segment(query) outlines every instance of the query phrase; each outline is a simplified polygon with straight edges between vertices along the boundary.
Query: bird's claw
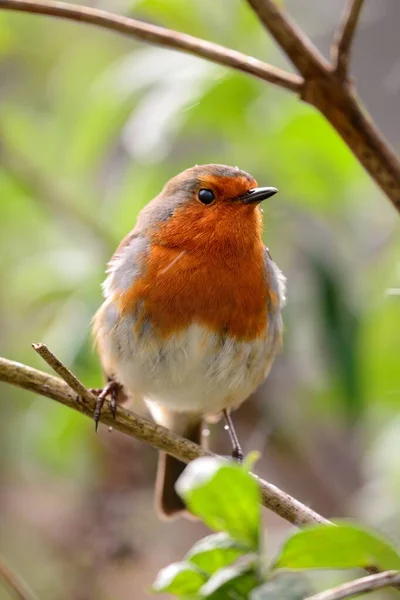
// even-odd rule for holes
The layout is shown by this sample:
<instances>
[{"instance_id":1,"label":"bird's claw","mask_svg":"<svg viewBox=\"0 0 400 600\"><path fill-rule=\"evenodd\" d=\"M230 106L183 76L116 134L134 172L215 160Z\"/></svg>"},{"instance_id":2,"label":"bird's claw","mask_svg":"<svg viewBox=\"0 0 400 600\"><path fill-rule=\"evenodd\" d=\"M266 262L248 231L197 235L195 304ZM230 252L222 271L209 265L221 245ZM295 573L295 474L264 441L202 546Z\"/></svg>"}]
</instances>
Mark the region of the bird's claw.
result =
<instances>
[{"instance_id":1,"label":"bird's claw","mask_svg":"<svg viewBox=\"0 0 400 600\"><path fill-rule=\"evenodd\" d=\"M94 412L95 431L97 432L100 419L101 415L102 408L106 399L109 394L110 396L110 408L113 419L115 420L116 416L117 404L116 400L118 392L120 388L120 384L113 380L110 380L104 388L91 389L90 391L97 396L97 400Z\"/></svg>"}]
</instances>

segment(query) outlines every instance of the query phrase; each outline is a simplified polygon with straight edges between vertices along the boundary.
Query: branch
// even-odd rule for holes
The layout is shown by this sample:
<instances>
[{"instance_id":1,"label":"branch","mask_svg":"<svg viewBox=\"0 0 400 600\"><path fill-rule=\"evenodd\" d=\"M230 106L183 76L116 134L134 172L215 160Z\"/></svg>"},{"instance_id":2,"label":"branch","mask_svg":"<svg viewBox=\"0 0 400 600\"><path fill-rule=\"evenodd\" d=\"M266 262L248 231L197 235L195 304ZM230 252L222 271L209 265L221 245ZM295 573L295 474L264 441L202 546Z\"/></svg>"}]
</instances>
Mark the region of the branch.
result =
<instances>
[{"instance_id":1,"label":"branch","mask_svg":"<svg viewBox=\"0 0 400 600\"><path fill-rule=\"evenodd\" d=\"M60 375L61 379L25 365L0 357L0 381L25 389L54 400L87 416L92 420L97 399L55 355L44 344L33 344L34 350ZM169 454L186 463L202 456L218 456L213 453L157 424L146 419L119 405L115 420L114 421L109 403L106 399L100 418L101 422ZM253 474L259 484L263 505L288 522L298 527L316 524L333 525L333 523L277 487ZM378 570L375 566L365 567L368 572L376 574Z\"/></svg>"},{"instance_id":2,"label":"branch","mask_svg":"<svg viewBox=\"0 0 400 600\"><path fill-rule=\"evenodd\" d=\"M331 124L366 170L392 202L396 209L400 212L400 161L391 147L362 106L349 82L338 75L332 65L326 61L302 30L294 23L286 12L278 6L274 0L247 0L250 5L281 48L305 78L303 88L302 99L317 108ZM349 25L346 30L354 29L356 20L353 16L354 25ZM361 4L360 0L353 0L353 6ZM350 47L352 35L350 33L348 43Z\"/></svg>"},{"instance_id":3,"label":"branch","mask_svg":"<svg viewBox=\"0 0 400 600\"><path fill-rule=\"evenodd\" d=\"M15 596L20 600L37 600L36 595L29 589L27 585L6 563L4 559L0 555L0 583L3 579L9 587L11 589L15 592Z\"/></svg>"},{"instance_id":4,"label":"branch","mask_svg":"<svg viewBox=\"0 0 400 600\"><path fill-rule=\"evenodd\" d=\"M364 0L347 0L347 4L343 12L339 26L335 34L333 44L331 50L331 56L334 67L334 70L339 77L346 78L348 71L348 65L350 58L351 47L353 42L356 29Z\"/></svg>"},{"instance_id":5,"label":"branch","mask_svg":"<svg viewBox=\"0 0 400 600\"><path fill-rule=\"evenodd\" d=\"M14 385L52 399L85 415L92 419L97 398L44 346L40 344L35 344L34 348L68 383L59 378L16 362L0 357L0 381ZM121 432L145 442L160 450L166 451L173 456L186 463L201 456L215 456L214 454L158 425L124 408L119 405L115 421L112 417L108 402L106 402L101 415L101 421ZM272 484L258 478L262 497L263 505L294 525L299 526L318 523L331 524L328 520Z\"/></svg>"},{"instance_id":6,"label":"branch","mask_svg":"<svg viewBox=\"0 0 400 600\"><path fill-rule=\"evenodd\" d=\"M0 0L0 9L48 15L96 25L135 37L144 41L187 52L225 66L231 67L300 94L302 99L317 108L333 126L359 161L392 202L400 213L400 161L388 143L362 107L347 80L341 79L330 65L314 46L308 37L273 0L247 0L285 53L305 78L283 71L250 56L192 36L93 8L49 0Z\"/></svg>"},{"instance_id":7,"label":"branch","mask_svg":"<svg viewBox=\"0 0 400 600\"><path fill-rule=\"evenodd\" d=\"M274 0L248 0L248 2L267 29L287 56L305 78L313 77L318 73L329 70L330 65L314 45L308 37L297 25L284 10L277 5Z\"/></svg>"},{"instance_id":8,"label":"branch","mask_svg":"<svg viewBox=\"0 0 400 600\"><path fill-rule=\"evenodd\" d=\"M340 600L363 593L367 593L381 588L400 585L400 571L387 571L381 573L357 579L348 583L343 584L339 586L317 594L307 598L306 600Z\"/></svg>"},{"instance_id":9,"label":"branch","mask_svg":"<svg viewBox=\"0 0 400 600\"><path fill-rule=\"evenodd\" d=\"M294 92L300 92L303 82L302 78L265 63L255 58L217 44L185 34L98 9L56 1L24 0L0 0L0 9L14 11L47 15L100 26L104 28L128 35L147 42L164 46L171 49L182 50L218 64L234 68Z\"/></svg>"}]
</instances>

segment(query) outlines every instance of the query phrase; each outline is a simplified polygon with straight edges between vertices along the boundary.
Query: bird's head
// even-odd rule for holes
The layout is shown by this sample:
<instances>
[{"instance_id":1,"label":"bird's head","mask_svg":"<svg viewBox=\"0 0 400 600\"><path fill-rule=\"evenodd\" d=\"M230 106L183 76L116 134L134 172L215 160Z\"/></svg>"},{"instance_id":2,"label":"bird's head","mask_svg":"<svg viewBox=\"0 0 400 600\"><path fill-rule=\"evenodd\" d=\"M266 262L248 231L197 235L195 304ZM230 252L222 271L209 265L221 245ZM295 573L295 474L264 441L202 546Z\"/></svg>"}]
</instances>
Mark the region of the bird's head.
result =
<instances>
[{"instance_id":1,"label":"bird's head","mask_svg":"<svg viewBox=\"0 0 400 600\"><path fill-rule=\"evenodd\" d=\"M138 226L142 229L153 230L159 242L165 245L180 247L187 245L196 246L210 245L226 240L244 241L245 238L261 238L261 214L258 204L276 193L277 189L273 187L258 187L254 178L246 172L234 167L214 164L191 167L170 180L164 187L162 191L142 212Z\"/></svg>"}]
</instances>

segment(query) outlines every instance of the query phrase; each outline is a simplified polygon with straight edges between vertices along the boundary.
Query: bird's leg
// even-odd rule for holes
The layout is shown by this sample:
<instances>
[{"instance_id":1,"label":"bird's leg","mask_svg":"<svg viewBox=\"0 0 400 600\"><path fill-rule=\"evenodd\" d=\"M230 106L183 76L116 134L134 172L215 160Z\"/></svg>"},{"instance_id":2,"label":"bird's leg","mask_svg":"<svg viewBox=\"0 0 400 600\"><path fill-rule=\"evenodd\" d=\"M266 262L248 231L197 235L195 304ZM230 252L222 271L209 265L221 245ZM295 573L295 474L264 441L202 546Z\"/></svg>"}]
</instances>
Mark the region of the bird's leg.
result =
<instances>
[{"instance_id":1,"label":"bird's leg","mask_svg":"<svg viewBox=\"0 0 400 600\"><path fill-rule=\"evenodd\" d=\"M231 416L229 411L225 409L223 413L226 423L226 428L228 431L233 448L232 453L232 457L240 463L243 461L243 452L241 447L232 421Z\"/></svg>"},{"instance_id":2,"label":"bird's leg","mask_svg":"<svg viewBox=\"0 0 400 600\"><path fill-rule=\"evenodd\" d=\"M117 394L121 387L121 385L114 380L110 379L107 383L103 389L91 389L92 393L94 393L97 397L96 408L95 406L94 415L95 429L97 433L97 431L103 405L105 400L108 395L110 395L110 409L114 420L116 416Z\"/></svg>"}]
</instances>

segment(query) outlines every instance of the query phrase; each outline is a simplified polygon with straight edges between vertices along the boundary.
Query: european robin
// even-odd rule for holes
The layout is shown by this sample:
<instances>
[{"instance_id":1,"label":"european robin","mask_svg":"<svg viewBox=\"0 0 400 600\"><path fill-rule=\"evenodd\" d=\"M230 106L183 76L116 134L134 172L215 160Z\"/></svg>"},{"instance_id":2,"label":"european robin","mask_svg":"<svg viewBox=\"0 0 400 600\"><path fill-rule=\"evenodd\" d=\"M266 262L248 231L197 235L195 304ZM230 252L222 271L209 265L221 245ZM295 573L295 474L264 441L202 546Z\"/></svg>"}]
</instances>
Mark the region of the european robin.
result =
<instances>
[{"instance_id":1,"label":"european robin","mask_svg":"<svg viewBox=\"0 0 400 600\"><path fill-rule=\"evenodd\" d=\"M106 395L110 394L113 411L117 403L131 398L144 401L156 422L197 443L201 443L203 420L225 415L233 446L233 455L240 460L242 455L229 412L238 407L263 381L281 344L282 332L281 310L285 300L285 279L262 242L262 217L259 203L278 192L274 187L259 187L253 177L238 168L214 164L191 167L171 179L159 194L140 213L135 227L120 244L109 263L104 288L105 301L94 317L94 335L104 372L109 382L100 395L94 420L98 421L101 405ZM172 516L184 510L183 502L175 492L175 482L186 466L173 457L160 452L156 488L156 503L162 516Z\"/></svg>"}]
</instances>

